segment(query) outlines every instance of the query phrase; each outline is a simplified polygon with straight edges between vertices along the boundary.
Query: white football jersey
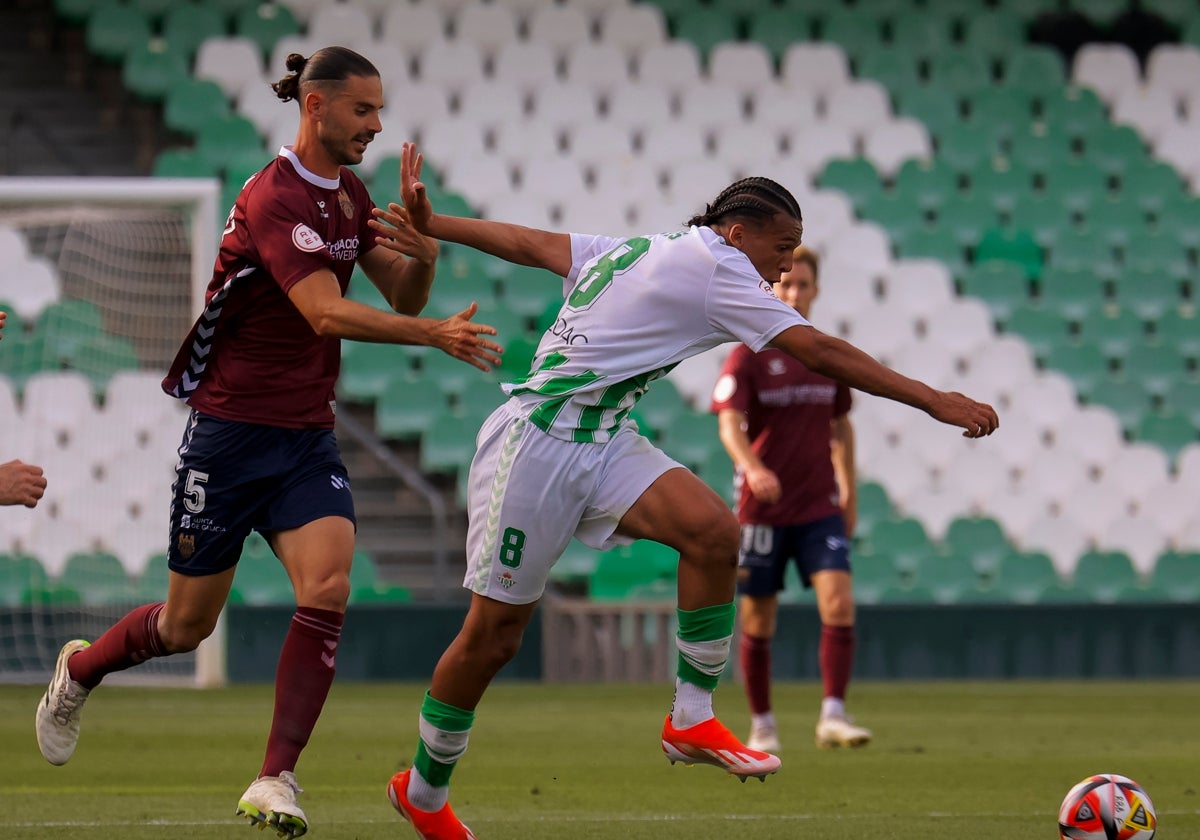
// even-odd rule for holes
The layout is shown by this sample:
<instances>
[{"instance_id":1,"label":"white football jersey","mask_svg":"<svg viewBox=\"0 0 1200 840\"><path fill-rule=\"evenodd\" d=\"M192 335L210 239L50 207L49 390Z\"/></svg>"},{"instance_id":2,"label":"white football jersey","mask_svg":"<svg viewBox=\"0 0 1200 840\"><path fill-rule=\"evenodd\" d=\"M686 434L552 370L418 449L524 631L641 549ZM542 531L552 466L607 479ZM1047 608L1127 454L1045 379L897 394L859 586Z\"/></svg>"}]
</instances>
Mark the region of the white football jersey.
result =
<instances>
[{"instance_id":1,"label":"white football jersey","mask_svg":"<svg viewBox=\"0 0 1200 840\"><path fill-rule=\"evenodd\" d=\"M571 234L572 266L564 282L565 301L553 325L543 335L528 375L522 381L503 384L504 391L521 399L533 423L555 437L580 442L605 442L621 424L652 381L666 375L678 362L726 342L741 341L757 352L788 327L809 324L799 313L778 299L747 257L707 227L695 227L670 233L626 238Z\"/></svg>"}]
</instances>

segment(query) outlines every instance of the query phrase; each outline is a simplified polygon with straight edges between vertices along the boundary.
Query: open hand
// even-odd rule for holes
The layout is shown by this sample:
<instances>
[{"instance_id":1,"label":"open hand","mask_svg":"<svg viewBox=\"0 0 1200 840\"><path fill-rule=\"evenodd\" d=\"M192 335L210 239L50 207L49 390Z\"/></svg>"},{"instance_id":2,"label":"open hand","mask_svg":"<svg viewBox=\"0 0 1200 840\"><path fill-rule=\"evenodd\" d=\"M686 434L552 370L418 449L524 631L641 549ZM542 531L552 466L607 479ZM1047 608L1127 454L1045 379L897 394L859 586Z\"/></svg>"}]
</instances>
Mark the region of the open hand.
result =
<instances>
[{"instance_id":1,"label":"open hand","mask_svg":"<svg viewBox=\"0 0 1200 840\"><path fill-rule=\"evenodd\" d=\"M485 337L498 334L494 327L484 324L476 323L470 320L478 312L478 304L473 302L466 309L437 323L430 344L455 358L466 362L483 371L489 371L501 362L499 354L503 352L502 347Z\"/></svg>"},{"instance_id":2,"label":"open hand","mask_svg":"<svg viewBox=\"0 0 1200 840\"><path fill-rule=\"evenodd\" d=\"M432 206L428 198L425 186L420 180L423 157L416 149L415 143L407 142L402 144L400 193L403 206L408 209L410 223L421 233L427 233L429 220L433 213Z\"/></svg>"},{"instance_id":3,"label":"open hand","mask_svg":"<svg viewBox=\"0 0 1200 840\"><path fill-rule=\"evenodd\" d=\"M377 207L372 211L374 218L368 221L368 225L379 234L375 239L378 244L388 249L423 262L432 263L437 257L439 246L437 241L420 233L411 225L408 211L401 204L389 203L387 209Z\"/></svg>"}]
</instances>

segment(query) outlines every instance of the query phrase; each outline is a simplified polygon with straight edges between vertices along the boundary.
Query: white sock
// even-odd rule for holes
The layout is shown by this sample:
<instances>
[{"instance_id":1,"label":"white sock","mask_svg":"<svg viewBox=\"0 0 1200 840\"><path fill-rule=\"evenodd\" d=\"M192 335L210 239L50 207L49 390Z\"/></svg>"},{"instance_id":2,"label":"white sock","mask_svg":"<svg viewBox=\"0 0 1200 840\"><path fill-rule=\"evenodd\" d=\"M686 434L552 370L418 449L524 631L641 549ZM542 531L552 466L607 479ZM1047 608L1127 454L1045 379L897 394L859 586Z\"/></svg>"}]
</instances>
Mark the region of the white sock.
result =
<instances>
[{"instance_id":1,"label":"white sock","mask_svg":"<svg viewBox=\"0 0 1200 840\"><path fill-rule=\"evenodd\" d=\"M842 698L825 697L822 701L821 712L821 718L838 717L845 717L845 704Z\"/></svg>"},{"instance_id":2,"label":"white sock","mask_svg":"<svg viewBox=\"0 0 1200 840\"><path fill-rule=\"evenodd\" d=\"M752 714L751 719L752 729L769 729L774 730L776 727L776 722L773 713L769 711L761 714Z\"/></svg>"},{"instance_id":3,"label":"white sock","mask_svg":"<svg viewBox=\"0 0 1200 840\"><path fill-rule=\"evenodd\" d=\"M671 714L673 726L678 729L689 727L714 717L712 705L712 692L691 683L683 681L677 678L675 695Z\"/></svg>"},{"instance_id":4,"label":"white sock","mask_svg":"<svg viewBox=\"0 0 1200 840\"><path fill-rule=\"evenodd\" d=\"M409 800L413 806L423 811L435 812L441 809L448 801L449 786L434 787L420 775L419 771L414 767L409 776L407 795Z\"/></svg>"}]
</instances>

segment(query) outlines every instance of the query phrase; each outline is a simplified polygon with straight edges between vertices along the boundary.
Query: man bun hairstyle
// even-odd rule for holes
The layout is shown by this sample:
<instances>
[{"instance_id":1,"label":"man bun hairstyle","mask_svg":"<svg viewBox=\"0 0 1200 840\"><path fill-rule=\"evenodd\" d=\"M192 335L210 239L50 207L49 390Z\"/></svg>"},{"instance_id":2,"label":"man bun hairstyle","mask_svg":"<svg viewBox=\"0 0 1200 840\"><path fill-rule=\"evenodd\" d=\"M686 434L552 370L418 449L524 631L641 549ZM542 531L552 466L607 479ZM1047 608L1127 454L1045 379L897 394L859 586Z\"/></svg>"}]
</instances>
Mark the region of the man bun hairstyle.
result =
<instances>
[{"instance_id":1,"label":"man bun hairstyle","mask_svg":"<svg viewBox=\"0 0 1200 840\"><path fill-rule=\"evenodd\" d=\"M290 53L286 60L286 67L290 74L271 85L278 98L283 101L300 100L304 86L329 82L341 82L352 76L379 77L379 72L369 60L356 52L342 46L332 46L319 49L307 58L297 53Z\"/></svg>"},{"instance_id":2,"label":"man bun hairstyle","mask_svg":"<svg viewBox=\"0 0 1200 840\"><path fill-rule=\"evenodd\" d=\"M726 221L738 221L764 224L777 215L783 214L802 224L802 214L798 203L792 194L780 184L766 177L747 177L733 183L720 192L713 202L706 205L705 213L697 214L686 222L687 226L707 226Z\"/></svg>"}]
</instances>

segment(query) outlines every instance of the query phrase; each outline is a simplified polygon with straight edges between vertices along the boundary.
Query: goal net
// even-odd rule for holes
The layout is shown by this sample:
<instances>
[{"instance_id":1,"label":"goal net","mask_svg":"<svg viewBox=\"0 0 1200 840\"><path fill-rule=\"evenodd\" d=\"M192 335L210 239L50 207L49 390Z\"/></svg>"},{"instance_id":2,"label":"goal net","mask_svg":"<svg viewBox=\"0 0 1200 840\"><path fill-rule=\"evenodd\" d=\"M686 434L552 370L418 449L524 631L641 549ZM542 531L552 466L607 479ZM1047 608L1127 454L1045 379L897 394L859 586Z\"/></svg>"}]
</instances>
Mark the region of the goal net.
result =
<instances>
[{"instance_id":1,"label":"goal net","mask_svg":"<svg viewBox=\"0 0 1200 840\"><path fill-rule=\"evenodd\" d=\"M218 183L201 179L0 178L0 308L10 314L0 346L0 462L18 459L43 466L49 486L37 508L0 507L0 682L41 682L49 677L61 644L71 638L93 639L135 605L165 598L169 500L185 408L161 392L158 383L200 306L211 270L219 231ZM196 653L153 660L113 680L216 684L224 680L223 645L219 632Z\"/></svg>"}]
</instances>

